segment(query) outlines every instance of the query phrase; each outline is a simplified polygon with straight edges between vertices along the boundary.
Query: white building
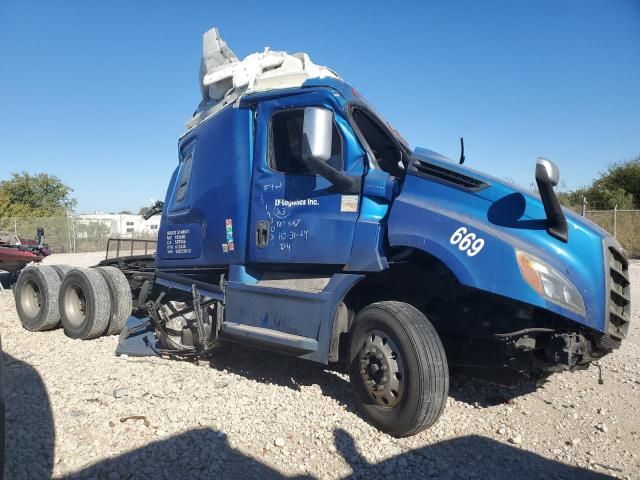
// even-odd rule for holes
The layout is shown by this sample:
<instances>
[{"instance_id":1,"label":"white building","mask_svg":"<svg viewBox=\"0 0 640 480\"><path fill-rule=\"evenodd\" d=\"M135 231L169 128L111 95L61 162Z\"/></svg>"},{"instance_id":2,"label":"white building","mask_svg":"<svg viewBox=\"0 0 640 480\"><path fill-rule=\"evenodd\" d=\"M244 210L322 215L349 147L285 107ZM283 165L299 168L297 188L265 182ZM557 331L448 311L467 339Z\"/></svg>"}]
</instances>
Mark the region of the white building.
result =
<instances>
[{"instance_id":1,"label":"white building","mask_svg":"<svg viewBox=\"0 0 640 480\"><path fill-rule=\"evenodd\" d=\"M128 214L110 214L99 212L92 214L81 214L75 216L76 225L89 225L96 222L110 227L110 236L124 238L134 238L138 236L148 237L157 235L160 222L160 215L156 215L144 221L142 215Z\"/></svg>"}]
</instances>

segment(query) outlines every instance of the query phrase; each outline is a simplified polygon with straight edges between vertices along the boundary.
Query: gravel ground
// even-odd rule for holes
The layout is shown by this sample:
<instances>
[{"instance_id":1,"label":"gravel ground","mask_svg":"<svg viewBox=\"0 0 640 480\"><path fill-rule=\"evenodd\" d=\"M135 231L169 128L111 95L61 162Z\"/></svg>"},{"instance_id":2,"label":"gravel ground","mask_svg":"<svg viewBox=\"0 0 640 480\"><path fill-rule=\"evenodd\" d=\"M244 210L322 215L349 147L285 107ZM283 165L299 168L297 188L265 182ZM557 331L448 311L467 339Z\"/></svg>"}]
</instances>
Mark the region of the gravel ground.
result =
<instances>
[{"instance_id":1,"label":"gravel ground","mask_svg":"<svg viewBox=\"0 0 640 480\"><path fill-rule=\"evenodd\" d=\"M382 476L392 478L640 478L640 361L639 302L640 265L632 265L634 309L630 336L619 350L601 361L605 384L597 384L597 369L555 375L537 391L530 384L512 390L462 377L453 377L447 408L439 422L429 430L411 438L396 439L376 431L356 413L346 376L309 363L238 346L221 346L210 364L199 366L190 363L151 358L115 358L116 336L89 341L71 340L60 329L44 333L31 333L21 328L10 291L0 297L0 330L3 342L6 413L6 479L71 478L121 479L196 478L341 478ZM94 264L101 255L51 256L50 263Z\"/></svg>"}]
</instances>

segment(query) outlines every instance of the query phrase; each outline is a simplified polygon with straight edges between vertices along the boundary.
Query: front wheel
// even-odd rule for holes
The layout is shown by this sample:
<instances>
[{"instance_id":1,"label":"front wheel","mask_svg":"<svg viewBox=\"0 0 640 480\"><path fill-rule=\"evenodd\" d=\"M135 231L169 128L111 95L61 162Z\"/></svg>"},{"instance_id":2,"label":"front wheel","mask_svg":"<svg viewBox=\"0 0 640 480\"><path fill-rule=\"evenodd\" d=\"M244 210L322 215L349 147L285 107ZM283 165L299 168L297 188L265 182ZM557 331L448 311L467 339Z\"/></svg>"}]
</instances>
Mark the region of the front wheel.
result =
<instances>
[{"instance_id":1,"label":"front wheel","mask_svg":"<svg viewBox=\"0 0 640 480\"><path fill-rule=\"evenodd\" d=\"M414 435L434 424L442 413L446 404L449 383L448 368L445 352L439 337L429 320L416 308L406 303L390 301L371 304L359 312L352 329L349 352L349 374L358 408L370 423L388 434L398 437Z\"/></svg>"}]
</instances>

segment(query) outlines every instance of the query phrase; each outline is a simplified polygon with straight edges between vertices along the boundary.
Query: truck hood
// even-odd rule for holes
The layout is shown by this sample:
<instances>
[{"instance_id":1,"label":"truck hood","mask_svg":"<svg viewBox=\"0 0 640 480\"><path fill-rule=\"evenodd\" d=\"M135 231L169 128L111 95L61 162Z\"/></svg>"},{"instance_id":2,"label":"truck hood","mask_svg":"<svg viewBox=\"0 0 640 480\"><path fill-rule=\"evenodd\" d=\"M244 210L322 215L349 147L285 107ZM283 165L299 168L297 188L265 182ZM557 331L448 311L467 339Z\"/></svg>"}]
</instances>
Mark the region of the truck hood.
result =
<instances>
[{"instance_id":1,"label":"truck hood","mask_svg":"<svg viewBox=\"0 0 640 480\"><path fill-rule=\"evenodd\" d=\"M592 328L603 331L605 327L605 310L607 302L604 245L618 245L607 232L583 217L564 208L569 234L567 243L550 236L546 230L546 215L540 197L505 181L458 164L431 150L417 148L414 152L400 193L394 201L388 221L388 236L391 246L413 246L434 255L447 265L463 284L548 309ZM568 310L539 296L522 278L515 254L517 249L536 256L556 269L574 284L583 297L587 316ZM468 232L484 240L482 250L475 253L459 249L452 234L462 227ZM532 164L532 181L534 178L534 169Z\"/></svg>"},{"instance_id":2,"label":"truck hood","mask_svg":"<svg viewBox=\"0 0 640 480\"><path fill-rule=\"evenodd\" d=\"M490 205L487 219L492 223L507 227L527 226L531 229L545 233L545 221L546 217L543 204L539 195L506 181L457 163L446 157L429 149L419 147L414 150L412 157L414 161L438 166L469 178L479 180L488 186L471 190L467 192ZM611 236L608 232L592 222L569 209L563 208L569 227L570 231L577 231L579 236L582 232L587 232L592 236L603 239ZM532 162L532 183L534 180L535 166ZM452 187L456 186L451 182Z\"/></svg>"}]
</instances>

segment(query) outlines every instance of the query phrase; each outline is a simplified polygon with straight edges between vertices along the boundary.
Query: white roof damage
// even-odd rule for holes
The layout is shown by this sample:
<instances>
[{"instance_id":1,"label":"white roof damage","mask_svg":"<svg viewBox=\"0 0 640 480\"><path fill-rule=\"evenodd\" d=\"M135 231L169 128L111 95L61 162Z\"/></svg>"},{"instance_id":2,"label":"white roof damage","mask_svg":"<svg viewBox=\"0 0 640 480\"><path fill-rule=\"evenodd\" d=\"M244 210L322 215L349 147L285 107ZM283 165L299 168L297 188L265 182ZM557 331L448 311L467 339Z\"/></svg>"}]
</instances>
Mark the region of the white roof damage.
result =
<instances>
[{"instance_id":1,"label":"white roof damage","mask_svg":"<svg viewBox=\"0 0 640 480\"><path fill-rule=\"evenodd\" d=\"M268 47L262 52L250 54L242 60L238 59L221 37L217 28L212 28L203 35L203 53L199 77L202 100L193 117L186 123L189 129L197 125L246 93L260 92L277 89L299 87L308 79L325 77L340 78L335 72L326 67L314 64L306 53L289 54L281 51L271 51Z\"/></svg>"}]
</instances>

